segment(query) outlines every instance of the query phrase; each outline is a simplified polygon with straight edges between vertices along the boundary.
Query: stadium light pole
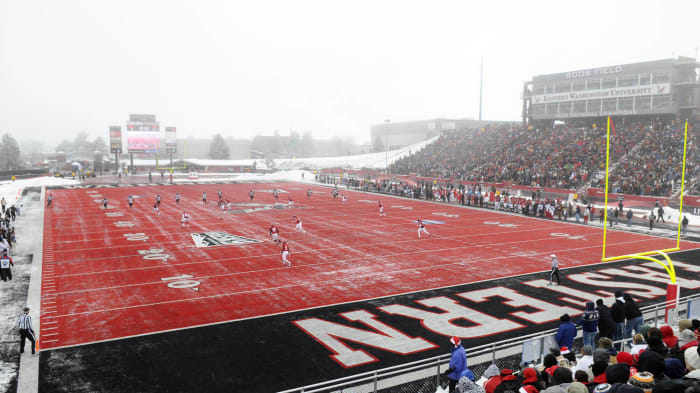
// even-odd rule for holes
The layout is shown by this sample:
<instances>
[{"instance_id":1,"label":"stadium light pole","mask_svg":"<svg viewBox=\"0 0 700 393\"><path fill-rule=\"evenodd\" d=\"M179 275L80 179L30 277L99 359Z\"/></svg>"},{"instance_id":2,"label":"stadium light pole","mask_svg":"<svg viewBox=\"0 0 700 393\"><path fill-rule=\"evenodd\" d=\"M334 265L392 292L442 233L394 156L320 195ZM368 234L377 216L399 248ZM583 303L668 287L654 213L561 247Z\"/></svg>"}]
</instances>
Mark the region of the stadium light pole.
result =
<instances>
[{"instance_id":1,"label":"stadium light pole","mask_svg":"<svg viewBox=\"0 0 700 393\"><path fill-rule=\"evenodd\" d=\"M388 148L389 150L388 141L388 130L390 121L389 119L385 119L385 125L386 123L385 132L385 171L388 172Z\"/></svg>"},{"instance_id":2,"label":"stadium light pole","mask_svg":"<svg viewBox=\"0 0 700 393\"><path fill-rule=\"evenodd\" d=\"M479 115L478 120L481 121L482 119L482 107L483 87L483 51L481 55L480 66L480 76L479 107Z\"/></svg>"}]
</instances>

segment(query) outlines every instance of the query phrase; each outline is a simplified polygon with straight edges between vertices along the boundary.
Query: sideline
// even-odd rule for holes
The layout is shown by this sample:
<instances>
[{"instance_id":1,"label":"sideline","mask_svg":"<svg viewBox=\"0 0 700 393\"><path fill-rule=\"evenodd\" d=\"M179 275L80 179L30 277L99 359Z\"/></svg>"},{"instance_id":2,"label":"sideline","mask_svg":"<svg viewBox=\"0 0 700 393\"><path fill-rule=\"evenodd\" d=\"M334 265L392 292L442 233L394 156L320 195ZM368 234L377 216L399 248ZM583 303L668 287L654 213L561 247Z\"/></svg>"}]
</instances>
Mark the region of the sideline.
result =
<instances>
[{"instance_id":1,"label":"sideline","mask_svg":"<svg viewBox=\"0 0 700 393\"><path fill-rule=\"evenodd\" d=\"M27 298L27 305L30 309L37 339L41 336L40 332L41 308L41 294L43 251L43 236L46 187L42 185L39 203L38 224L37 233L40 234L39 239L33 251L33 256L32 265L30 271L30 279ZM20 364L18 372L18 376L17 393L36 393L38 389L39 366L40 352L35 356L31 356L27 350L25 353L20 355ZM39 342L40 347L41 349L41 342Z\"/></svg>"}]
</instances>

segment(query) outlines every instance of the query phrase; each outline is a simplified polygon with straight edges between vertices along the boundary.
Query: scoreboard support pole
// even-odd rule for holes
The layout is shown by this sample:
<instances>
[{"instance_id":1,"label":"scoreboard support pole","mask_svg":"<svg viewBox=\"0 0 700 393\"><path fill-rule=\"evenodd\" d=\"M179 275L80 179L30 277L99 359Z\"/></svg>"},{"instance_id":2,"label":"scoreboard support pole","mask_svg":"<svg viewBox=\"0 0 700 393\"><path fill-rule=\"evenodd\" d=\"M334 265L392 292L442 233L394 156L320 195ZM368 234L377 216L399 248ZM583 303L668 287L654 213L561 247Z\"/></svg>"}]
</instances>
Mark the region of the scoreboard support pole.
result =
<instances>
[{"instance_id":1,"label":"scoreboard support pole","mask_svg":"<svg viewBox=\"0 0 700 393\"><path fill-rule=\"evenodd\" d=\"M117 152L114 153L115 157L116 170L117 176L119 173L119 153Z\"/></svg>"},{"instance_id":2,"label":"scoreboard support pole","mask_svg":"<svg viewBox=\"0 0 700 393\"><path fill-rule=\"evenodd\" d=\"M130 152L129 154L130 158L130 165L129 174L133 174L134 172L133 154L133 153Z\"/></svg>"}]
</instances>

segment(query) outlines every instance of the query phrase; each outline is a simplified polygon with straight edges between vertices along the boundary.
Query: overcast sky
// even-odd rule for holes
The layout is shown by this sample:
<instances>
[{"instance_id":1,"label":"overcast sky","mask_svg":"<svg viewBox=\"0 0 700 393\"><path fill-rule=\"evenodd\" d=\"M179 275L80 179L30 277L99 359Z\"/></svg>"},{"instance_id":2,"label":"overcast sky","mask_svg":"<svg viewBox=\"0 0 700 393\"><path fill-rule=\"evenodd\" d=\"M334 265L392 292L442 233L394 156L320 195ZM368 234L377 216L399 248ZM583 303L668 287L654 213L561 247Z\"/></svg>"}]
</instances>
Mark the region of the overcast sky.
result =
<instances>
[{"instance_id":1,"label":"overcast sky","mask_svg":"<svg viewBox=\"0 0 700 393\"><path fill-rule=\"evenodd\" d=\"M108 139L108 125L125 123L130 113L155 113L162 126L177 126L179 136L209 136L215 133L243 138L272 133L310 130L315 137L352 136L356 142L369 141L369 125L387 120L398 121L446 117L478 117L480 54L484 54L484 119L515 120L520 118L522 82L539 74L681 56L695 56L700 42L700 1L386 1L272 1L138 0L134 1L0 0L0 133L9 132L21 141L36 140L50 145L81 131Z\"/></svg>"}]
</instances>

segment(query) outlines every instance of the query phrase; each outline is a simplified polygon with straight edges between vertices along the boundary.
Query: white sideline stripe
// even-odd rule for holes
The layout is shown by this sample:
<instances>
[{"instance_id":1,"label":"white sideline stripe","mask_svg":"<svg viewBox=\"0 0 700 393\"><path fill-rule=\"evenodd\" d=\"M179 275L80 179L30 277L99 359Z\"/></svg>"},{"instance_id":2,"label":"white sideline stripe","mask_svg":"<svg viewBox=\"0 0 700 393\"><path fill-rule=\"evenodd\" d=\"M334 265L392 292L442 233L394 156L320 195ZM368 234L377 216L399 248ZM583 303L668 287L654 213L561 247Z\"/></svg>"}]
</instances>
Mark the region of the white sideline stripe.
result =
<instances>
[{"instance_id":1,"label":"white sideline stripe","mask_svg":"<svg viewBox=\"0 0 700 393\"><path fill-rule=\"evenodd\" d=\"M41 330L49 330L58 329L58 327L46 327Z\"/></svg>"},{"instance_id":2,"label":"white sideline stripe","mask_svg":"<svg viewBox=\"0 0 700 393\"><path fill-rule=\"evenodd\" d=\"M43 334L41 335L42 339L44 337L58 335L58 333L45 333L47 334Z\"/></svg>"},{"instance_id":3,"label":"white sideline stripe","mask_svg":"<svg viewBox=\"0 0 700 393\"><path fill-rule=\"evenodd\" d=\"M29 285L27 295L27 306L39 314L39 318L36 318L36 331L39 336L41 333L41 322L43 315L41 307L42 295L41 285L42 281L44 254L44 235L45 203L46 187L42 185L41 189L37 217L33 214L29 215L37 222L37 233L41 234L38 238L33 255ZM17 379L17 393L36 393L38 390L39 356L33 357L21 357L20 362Z\"/></svg>"}]
</instances>

